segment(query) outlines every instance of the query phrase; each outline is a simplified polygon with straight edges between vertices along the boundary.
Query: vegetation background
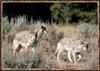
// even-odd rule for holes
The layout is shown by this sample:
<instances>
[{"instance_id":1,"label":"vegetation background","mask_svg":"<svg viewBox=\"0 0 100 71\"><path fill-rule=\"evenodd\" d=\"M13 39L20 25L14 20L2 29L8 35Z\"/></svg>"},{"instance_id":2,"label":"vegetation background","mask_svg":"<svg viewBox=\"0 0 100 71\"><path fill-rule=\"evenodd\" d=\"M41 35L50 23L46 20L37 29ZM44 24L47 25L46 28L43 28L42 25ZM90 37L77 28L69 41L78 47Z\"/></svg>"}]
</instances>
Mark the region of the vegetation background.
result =
<instances>
[{"instance_id":1,"label":"vegetation background","mask_svg":"<svg viewBox=\"0 0 100 71\"><path fill-rule=\"evenodd\" d=\"M51 6L47 6L51 12L51 18L49 22L47 19L45 23L42 19L37 18L37 20L33 20L35 19L31 17L31 19L30 21L28 20L26 15L18 15L15 17L10 17L6 14L5 10L3 13L2 22L1 32L2 40L2 53L1 51L2 57L2 68L5 69L59 69L66 70L64 69L77 70L99 70L100 65L99 64L99 42L98 44L99 38L99 31L98 18L97 3L53 3L49 5ZM23 53L19 52L19 55L15 56L12 56L12 44L15 34L19 32L20 31L35 29L39 28L43 25L46 26L48 34L39 42L35 48L36 53L34 55L31 50L32 49L27 49L29 50L25 53ZM68 60L66 51L63 52L60 57L61 61L57 62L55 52L57 44L62 37L68 37L72 38L74 37L83 41L90 41L89 45L88 43L88 48L87 52L81 52L82 56L82 59L77 64L71 63ZM47 5L49 4L45 3L43 3Z\"/></svg>"}]
</instances>

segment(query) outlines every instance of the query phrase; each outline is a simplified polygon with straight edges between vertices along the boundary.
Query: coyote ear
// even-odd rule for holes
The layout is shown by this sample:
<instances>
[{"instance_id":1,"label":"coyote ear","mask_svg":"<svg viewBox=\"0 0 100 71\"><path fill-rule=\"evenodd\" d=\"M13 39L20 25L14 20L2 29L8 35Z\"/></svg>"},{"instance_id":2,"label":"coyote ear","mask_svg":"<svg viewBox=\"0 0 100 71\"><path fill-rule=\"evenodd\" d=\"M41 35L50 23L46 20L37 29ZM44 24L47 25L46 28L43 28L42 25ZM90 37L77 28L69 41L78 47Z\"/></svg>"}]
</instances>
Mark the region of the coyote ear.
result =
<instances>
[{"instance_id":1,"label":"coyote ear","mask_svg":"<svg viewBox=\"0 0 100 71\"><path fill-rule=\"evenodd\" d=\"M46 30L46 26L45 28L42 24L41 29Z\"/></svg>"},{"instance_id":2,"label":"coyote ear","mask_svg":"<svg viewBox=\"0 0 100 71\"><path fill-rule=\"evenodd\" d=\"M88 44L89 42L90 41L84 42L82 40L81 44Z\"/></svg>"},{"instance_id":3,"label":"coyote ear","mask_svg":"<svg viewBox=\"0 0 100 71\"><path fill-rule=\"evenodd\" d=\"M82 45L85 45L86 48L90 47L89 46L89 41L87 42L81 42Z\"/></svg>"}]
</instances>

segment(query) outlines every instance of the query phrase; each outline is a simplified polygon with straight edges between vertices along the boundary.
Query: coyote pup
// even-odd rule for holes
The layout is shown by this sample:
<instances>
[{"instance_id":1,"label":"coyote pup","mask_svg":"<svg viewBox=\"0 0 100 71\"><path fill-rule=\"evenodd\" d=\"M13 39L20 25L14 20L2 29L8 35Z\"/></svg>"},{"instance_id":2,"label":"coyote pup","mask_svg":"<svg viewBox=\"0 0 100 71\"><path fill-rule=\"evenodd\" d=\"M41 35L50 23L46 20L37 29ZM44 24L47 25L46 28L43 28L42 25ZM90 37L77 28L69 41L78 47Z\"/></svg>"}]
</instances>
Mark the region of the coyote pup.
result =
<instances>
[{"instance_id":1,"label":"coyote pup","mask_svg":"<svg viewBox=\"0 0 100 71\"><path fill-rule=\"evenodd\" d=\"M73 62L71 58L71 53L73 55L74 61L75 63L81 59L81 55L79 54L77 54L78 55L78 59L76 61L76 52L77 53L81 52L82 50L86 51L87 43L84 43L79 40L77 40L70 38L64 38L60 40L57 45L56 51L57 57L57 61L59 61L59 56L62 51L63 53L63 49L64 50L68 51L68 58L70 62Z\"/></svg>"},{"instance_id":2,"label":"coyote pup","mask_svg":"<svg viewBox=\"0 0 100 71\"><path fill-rule=\"evenodd\" d=\"M23 31L16 34L14 39L13 42L13 53L14 55L17 51L18 53L20 49L21 52L24 47L26 53L27 49L27 48L31 46L32 48L33 53L34 51L34 47L33 46L37 44L37 42L41 39L43 35L47 33L46 31L46 27L41 26L41 29L36 31Z\"/></svg>"}]
</instances>

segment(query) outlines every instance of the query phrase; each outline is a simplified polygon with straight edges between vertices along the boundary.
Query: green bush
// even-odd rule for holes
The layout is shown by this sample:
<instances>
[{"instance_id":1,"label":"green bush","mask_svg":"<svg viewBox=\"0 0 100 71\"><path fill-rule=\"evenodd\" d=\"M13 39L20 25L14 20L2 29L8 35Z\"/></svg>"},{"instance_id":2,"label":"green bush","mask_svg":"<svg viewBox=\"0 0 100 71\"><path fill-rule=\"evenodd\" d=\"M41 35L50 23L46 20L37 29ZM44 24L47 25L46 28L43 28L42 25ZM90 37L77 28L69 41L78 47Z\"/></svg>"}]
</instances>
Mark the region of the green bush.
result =
<instances>
[{"instance_id":1,"label":"green bush","mask_svg":"<svg viewBox=\"0 0 100 71\"><path fill-rule=\"evenodd\" d=\"M10 29L10 25L8 19L8 17L4 17L2 20L2 25L3 23L2 27L2 31L5 35L6 34L8 33Z\"/></svg>"},{"instance_id":2,"label":"green bush","mask_svg":"<svg viewBox=\"0 0 100 71\"><path fill-rule=\"evenodd\" d=\"M88 22L90 22L93 18L97 18L97 4L95 3L55 3L51 5L50 9L52 16L53 20L56 22L71 23L76 22L77 23L81 21Z\"/></svg>"},{"instance_id":3,"label":"green bush","mask_svg":"<svg viewBox=\"0 0 100 71\"><path fill-rule=\"evenodd\" d=\"M95 36L95 35L98 31L99 28L98 27L93 25L89 23L82 23L82 25L81 23L75 31L76 36L80 39L84 41L85 41L85 39L89 40L91 36L92 37Z\"/></svg>"},{"instance_id":4,"label":"green bush","mask_svg":"<svg viewBox=\"0 0 100 71\"><path fill-rule=\"evenodd\" d=\"M50 40L52 44L56 45L63 36L64 35L63 32L57 32L56 30L52 30L54 31L51 31L49 37L50 35L49 42Z\"/></svg>"},{"instance_id":5,"label":"green bush","mask_svg":"<svg viewBox=\"0 0 100 71\"><path fill-rule=\"evenodd\" d=\"M13 42L14 36L14 34L8 34L7 36L7 40L8 44L9 42Z\"/></svg>"},{"instance_id":6,"label":"green bush","mask_svg":"<svg viewBox=\"0 0 100 71\"><path fill-rule=\"evenodd\" d=\"M41 55L37 54L36 54L33 61L32 60L32 64L31 68L39 68L43 63L43 57Z\"/></svg>"}]
</instances>

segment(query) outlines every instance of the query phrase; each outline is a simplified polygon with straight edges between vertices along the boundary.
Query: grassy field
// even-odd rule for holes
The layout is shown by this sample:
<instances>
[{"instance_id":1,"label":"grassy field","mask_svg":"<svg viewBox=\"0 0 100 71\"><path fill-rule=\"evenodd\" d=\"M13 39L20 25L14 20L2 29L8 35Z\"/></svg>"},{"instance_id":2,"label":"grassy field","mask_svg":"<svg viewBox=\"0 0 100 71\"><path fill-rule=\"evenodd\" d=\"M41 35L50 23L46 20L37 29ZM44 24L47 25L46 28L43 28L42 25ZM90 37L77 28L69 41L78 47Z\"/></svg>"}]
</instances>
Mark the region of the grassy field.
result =
<instances>
[{"instance_id":1,"label":"grassy field","mask_svg":"<svg viewBox=\"0 0 100 71\"><path fill-rule=\"evenodd\" d=\"M59 70L57 69L66 70L64 69L73 70L99 70L100 65L99 64L99 42L98 44L99 38L99 30L98 25L94 24L76 24L78 25L72 24L60 24L56 25L55 23L45 23L38 21L30 21L30 22L25 19L25 17L21 16L19 17L15 18L17 19L12 18L10 22L9 22L7 17L3 17L2 20L2 39L2 49L1 53L2 59L2 68L5 69L42 69L42 70L52 69ZM47 36L46 34L40 42L39 42L35 48L35 53L34 55L29 47L28 51L25 53L19 52L19 55L15 56L12 56L12 44L15 34L20 31L29 30L34 28L35 29L36 29L42 26L40 25L45 25L47 29ZM65 51L61 53L60 58L61 59L58 63L56 60L56 57L55 52L57 44L61 38L65 37L69 37L71 38L73 37L78 38L82 40L84 40L88 39L83 36L86 35L90 38L89 39L90 43L89 44L87 52L82 52L82 57L81 62L80 60L77 64L73 63L70 63L67 57L67 52Z\"/></svg>"}]
</instances>

